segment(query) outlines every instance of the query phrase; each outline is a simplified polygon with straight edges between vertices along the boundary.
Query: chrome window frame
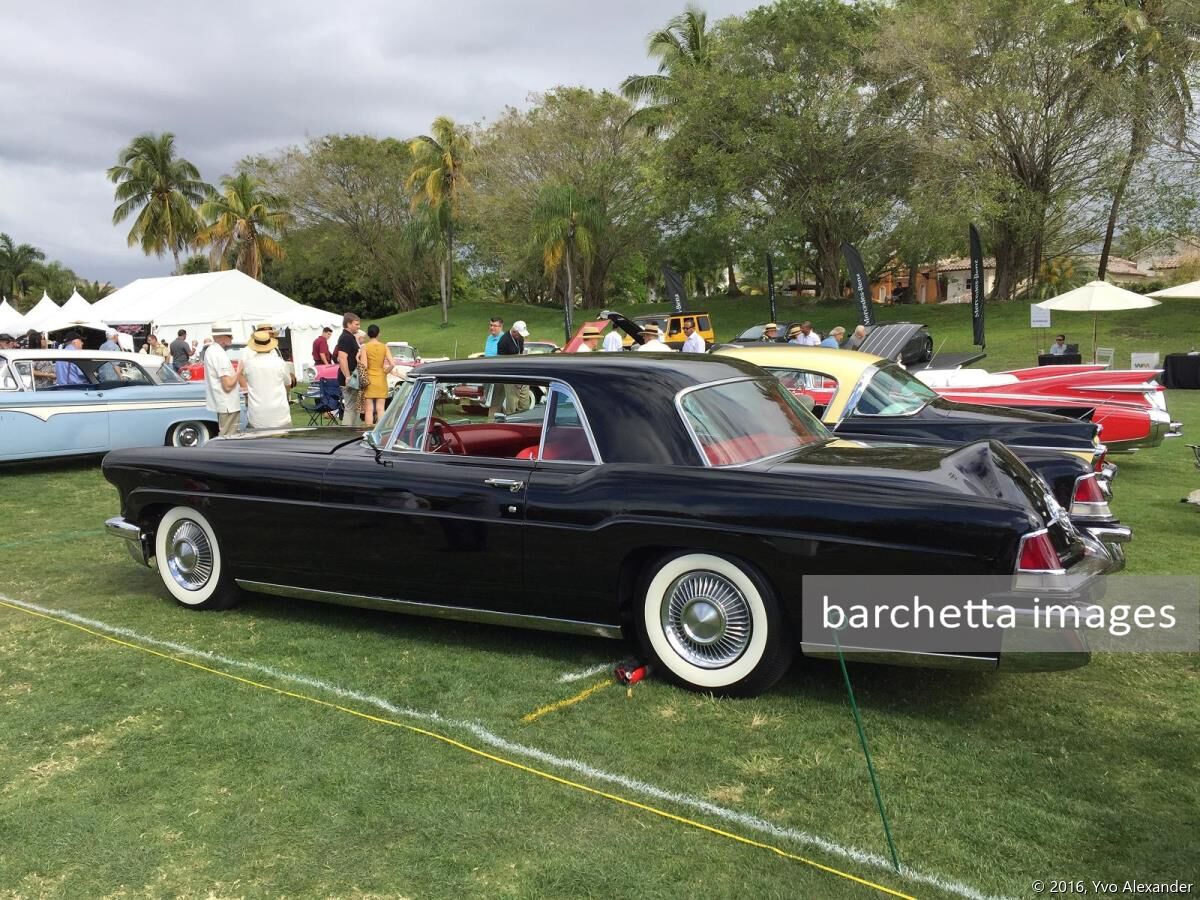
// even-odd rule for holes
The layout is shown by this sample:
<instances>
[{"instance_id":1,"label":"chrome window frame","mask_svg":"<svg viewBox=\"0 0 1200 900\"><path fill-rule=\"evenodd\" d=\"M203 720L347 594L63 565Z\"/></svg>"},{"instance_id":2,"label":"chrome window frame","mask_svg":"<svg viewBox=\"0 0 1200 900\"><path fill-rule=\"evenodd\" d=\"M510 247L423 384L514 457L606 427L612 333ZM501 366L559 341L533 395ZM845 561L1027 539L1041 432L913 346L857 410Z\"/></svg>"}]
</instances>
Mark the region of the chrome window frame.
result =
<instances>
[{"instance_id":1,"label":"chrome window frame","mask_svg":"<svg viewBox=\"0 0 1200 900\"><path fill-rule=\"evenodd\" d=\"M682 405L685 396L695 391L743 382L772 382L782 391L787 391L773 374L765 378L750 376L737 376L690 386L680 389L673 398L676 410L697 452L702 466L708 468L731 469L746 467L791 454L802 448L792 448L743 462L717 466L710 461L698 436L695 431L687 414ZM826 427L814 416L819 425ZM830 433L829 440L835 436Z\"/></svg>"},{"instance_id":2,"label":"chrome window frame","mask_svg":"<svg viewBox=\"0 0 1200 900\"><path fill-rule=\"evenodd\" d=\"M601 465L603 461L585 410L573 388L565 382L556 379L546 381L547 395L538 447L538 458L529 462L572 465ZM579 415L589 447L594 455L594 461L560 460L541 460L551 407L550 398L555 391L565 394L571 398ZM438 376L425 376L418 379L385 443L380 449L385 452L430 454L436 451L424 450L432 414L427 420L421 436L420 446L401 449L394 447L399 432L409 416L423 389L431 385L436 391L439 380ZM441 377L442 383L471 382L493 384L530 384L529 381L508 378L492 379L486 377L470 376L463 378L459 376L449 375ZM467 458L511 462L527 462L515 458L468 455ZM543 379L534 379L534 383L540 383Z\"/></svg>"},{"instance_id":3,"label":"chrome window frame","mask_svg":"<svg viewBox=\"0 0 1200 900\"><path fill-rule=\"evenodd\" d=\"M840 425L856 407L862 395L876 375L883 370L881 363L891 362L885 359L871 364L864 369L844 406L836 424ZM926 400L921 406L914 410L904 413L890 413L883 417L903 418L918 415L932 400ZM871 414L863 413L862 418L880 418L881 414Z\"/></svg>"},{"instance_id":4,"label":"chrome window frame","mask_svg":"<svg viewBox=\"0 0 1200 900\"><path fill-rule=\"evenodd\" d=\"M0 355L0 393L17 393L23 391L21 383L14 369L10 368L6 357ZM9 388L4 386L6 377L13 387Z\"/></svg>"}]
</instances>

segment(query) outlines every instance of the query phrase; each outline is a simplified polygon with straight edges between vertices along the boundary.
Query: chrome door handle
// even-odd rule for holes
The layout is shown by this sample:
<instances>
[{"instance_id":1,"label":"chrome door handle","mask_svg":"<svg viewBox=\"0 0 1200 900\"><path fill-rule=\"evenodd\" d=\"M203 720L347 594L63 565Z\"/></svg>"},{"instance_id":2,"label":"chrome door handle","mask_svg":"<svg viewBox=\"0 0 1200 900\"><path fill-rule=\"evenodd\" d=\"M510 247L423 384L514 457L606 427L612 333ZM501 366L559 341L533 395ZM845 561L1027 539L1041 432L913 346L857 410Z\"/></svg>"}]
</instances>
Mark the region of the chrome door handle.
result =
<instances>
[{"instance_id":1,"label":"chrome door handle","mask_svg":"<svg viewBox=\"0 0 1200 900\"><path fill-rule=\"evenodd\" d=\"M519 492L524 486L524 482L519 480L506 479L500 478L489 478L484 481L486 486L507 488L510 492L515 493Z\"/></svg>"}]
</instances>

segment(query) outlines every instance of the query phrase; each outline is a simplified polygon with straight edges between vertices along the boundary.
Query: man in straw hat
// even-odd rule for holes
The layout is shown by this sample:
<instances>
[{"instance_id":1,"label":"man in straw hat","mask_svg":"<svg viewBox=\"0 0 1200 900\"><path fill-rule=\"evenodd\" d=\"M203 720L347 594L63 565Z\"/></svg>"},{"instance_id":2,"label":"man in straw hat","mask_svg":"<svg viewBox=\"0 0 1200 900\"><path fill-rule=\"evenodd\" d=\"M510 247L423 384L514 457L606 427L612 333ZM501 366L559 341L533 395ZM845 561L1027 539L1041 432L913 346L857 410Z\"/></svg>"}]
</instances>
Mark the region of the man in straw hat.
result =
<instances>
[{"instance_id":1,"label":"man in straw hat","mask_svg":"<svg viewBox=\"0 0 1200 900\"><path fill-rule=\"evenodd\" d=\"M239 383L247 392L247 408L250 427L256 429L290 428L292 424L287 392L297 383L288 364L277 354L278 340L270 330L259 329L252 334L246 346L238 376Z\"/></svg>"},{"instance_id":2,"label":"man in straw hat","mask_svg":"<svg viewBox=\"0 0 1200 900\"><path fill-rule=\"evenodd\" d=\"M777 323L769 322L764 327L760 340L764 342L773 342L777 341L778 335L778 327Z\"/></svg>"},{"instance_id":3,"label":"man in straw hat","mask_svg":"<svg viewBox=\"0 0 1200 900\"><path fill-rule=\"evenodd\" d=\"M601 331L593 324L588 324L583 327L581 335L581 343L575 352L592 352L597 350L601 337Z\"/></svg>"},{"instance_id":4,"label":"man in straw hat","mask_svg":"<svg viewBox=\"0 0 1200 900\"><path fill-rule=\"evenodd\" d=\"M227 352L232 340L232 328L228 323L218 322L211 326L213 341L205 346L201 359L204 369L206 408L216 413L218 420L219 436L228 436L237 433L240 422L240 399L237 391L238 377Z\"/></svg>"},{"instance_id":5,"label":"man in straw hat","mask_svg":"<svg viewBox=\"0 0 1200 900\"><path fill-rule=\"evenodd\" d=\"M639 346L635 348L638 351L661 352L669 352L673 349L659 339L661 334L659 325L655 322L650 322L645 325L640 332L644 342Z\"/></svg>"}]
</instances>

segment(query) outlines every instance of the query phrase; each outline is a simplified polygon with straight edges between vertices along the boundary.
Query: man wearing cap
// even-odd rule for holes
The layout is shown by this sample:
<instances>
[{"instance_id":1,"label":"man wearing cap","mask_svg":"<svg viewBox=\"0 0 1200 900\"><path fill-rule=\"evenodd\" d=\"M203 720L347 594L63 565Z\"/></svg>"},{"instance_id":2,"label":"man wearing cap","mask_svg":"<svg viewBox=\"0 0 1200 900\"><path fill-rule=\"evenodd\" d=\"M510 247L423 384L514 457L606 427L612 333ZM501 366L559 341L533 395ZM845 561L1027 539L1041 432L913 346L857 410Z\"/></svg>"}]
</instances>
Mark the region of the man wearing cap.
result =
<instances>
[{"instance_id":1,"label":"man wearing cap","mask_svg":"<svg viewBox=\"0 0 1200 900\"><path fill-rule=\"evenodd\" d=\"M635 348L638 351L661 352L670 352L672 348L660 340L660 330L659 325L655 322L650 322L644 326L640 333L644 342L639 346Z\"/></svg>"},{"instance_id":2,"label":"man wearing cap","mask_svg":"<svg viewBox=\"0 0 1200 900\"><path fill-rule=\"evenodd\" d=\"M804 321L798 326L794 326L788 330L789 343L801 346L818 346L822 340L812 329L812 323L809 321Z\"/></svg>"},{"instance_id":3,"label":"man wearing cap","mask_svg":"<svg viewBox=\"0 0 1200 900\"><path fill-rule=\"evenodd\" d=\"M359 344L355 336L360 326L360 317L351 311L343 315L343 330L338 338L334 352L338 370L338 383L342 390L343 410L342 425L355 426L362 422L358 412L359 390L351 387L347 383L357 366Z\"/></svg>"},{"instance_id":4,"label":"man wearing cap","mask_svg":"<svg viewBox=\"0 0 1200 900\"><path fill-rule=\"evenodd\" d=\"M497 346L497 355L518 355L524 353L524 340L530 333L525 320L516 320L511 328L500 340Z\"/></svg>"},{"instance_id":5,"label":"man wearing cap","mask_svg":"<svg viewBox=\"0 0 1200 900\"><path fill-rule=\"evenodd\" d=\"M6 333L0 333L0 350L10 350L16 348L16 340L10 335Z\"/></svg>"},{"instance_id":6,"label":"man wearing cap","mask_svg":"<svg viewBox=\"0 0 1200 900\"><path fill-rule=\"evenodd\" d=\"M827 348L839 349L846 333L844 327L840 326L834 326L830 331L824 340L820 342L819 346Z\"/></svg>"},{"instance_id":7,"label":"man wearing cap","mask_svg":"<svg viewBox=\"0 0 1200 900\"><path fill-rule=\"evenodd\" d=\"M250 427L254 429L269 429L288 428L292 426L288 392L296 382L288 364L277 354L278 340L270 330L259 329L252 334L248 342L238 374L238 382L247 392L247 408Z\"/></svg>"},{"instance_id":8,"label":"man wearing cap","mask_svg":"<svg viewBox=\"0 0 1200 900\"><path fill-rule=\"evenodd\" d=\"M686 353L702 353L706 352L706 348L704 339L696 329L695 319L691 318L684 318L682 325L682 330L686 337L681 350Z\"/></svg>"},{"instance_id":9,"label":"man wearing cap","mask_svg":"<svg viewBox=\"0 0 1200 900\"><path fill-rule=\"evenodd\" d=\"M581 343L575 352L592 352L597 350L597 346L601 337L601 333L595 325L588 324L583 327L581 335Z\"/></svg>"},{"instance_id":10,"label":"man wearing cap","mask_svg":"<svg viewBox=\"0 0 1200 900\"><path fill-rule=\"evenodd\" d=\"M765 324L760 340L764 342L773 342L777 341L778 333L778 327L777 323L772 322Z\"/></svg>"},{"instance_id":11,"label":"man wearing cap","mask_svg":"<svg viewBox=\"0 0 1200 900\"><path fill-rule=\"evenodd\" d=\"M525 320L516 320L506 334L502 336L497 346L497 355L519 355L524 353L524 338L529 336L529 331ZM532 395L528 386L523 384L510 384L505 387L504 411L509 414L530 409L533 404Z\"/></svg>"},{"instance_id":12,"label":"man wearing cap","mask_svg":"<svg viewBox=\"0 0 1200 900\"><path fill-rule=\"evenodd\" d=\"M327 326L322 329L322 333L313 341L312 348L312 354L313 362L317 365L326 365L330 363L332 358L331 351L328 342L329 338L332 334L332 328Z\"/></svg>"},{"instance_id":13,"label":"man wearing cap","mask_svg":"<svg viewBox=\"0 0 1200 900\"><path fill-rule=\"evenodd\" d=\"M120 352L121 348L117 338L118 333L115 329L109 328L106 332L106 340L99 348L100 351L111 352Z\"/></svg>"},{"instance_id":14,"label":"man wearing cap","mask_svg":"<svg viewBox=\"0 0 1200 900\"><path fill-rule=\"evenodd\" d=\"M206 407L217 415L219 435L223 437L237 433L240 422L240 398L237 390L238 378L227 352L232 340L232 327L224 323L213 323L212 328L212 342L206 345L201 355L204 370Z\"/></svg>"}]
</instances>

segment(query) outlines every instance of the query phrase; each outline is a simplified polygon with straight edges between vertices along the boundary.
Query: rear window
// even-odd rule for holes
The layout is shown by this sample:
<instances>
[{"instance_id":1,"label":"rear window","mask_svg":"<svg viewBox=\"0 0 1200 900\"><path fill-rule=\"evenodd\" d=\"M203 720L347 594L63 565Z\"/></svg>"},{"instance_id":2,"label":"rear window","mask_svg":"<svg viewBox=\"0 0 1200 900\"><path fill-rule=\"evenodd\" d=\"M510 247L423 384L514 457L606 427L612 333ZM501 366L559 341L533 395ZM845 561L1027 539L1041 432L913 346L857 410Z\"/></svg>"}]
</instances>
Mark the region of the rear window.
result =
<instances>
[{"instance_id":1,"label":"rear window","mask_svg":"<svg viewBox=\"0 0 1200 900\"><path fill-rule=\"evenodd\" d=\"M741 465L825 442L831 437L824 426L808 412L775 378L731 382L698 388L685 393L680 403L687 424L709 464L715 466Z\"/></svg>"}]
</instances>

